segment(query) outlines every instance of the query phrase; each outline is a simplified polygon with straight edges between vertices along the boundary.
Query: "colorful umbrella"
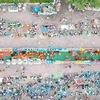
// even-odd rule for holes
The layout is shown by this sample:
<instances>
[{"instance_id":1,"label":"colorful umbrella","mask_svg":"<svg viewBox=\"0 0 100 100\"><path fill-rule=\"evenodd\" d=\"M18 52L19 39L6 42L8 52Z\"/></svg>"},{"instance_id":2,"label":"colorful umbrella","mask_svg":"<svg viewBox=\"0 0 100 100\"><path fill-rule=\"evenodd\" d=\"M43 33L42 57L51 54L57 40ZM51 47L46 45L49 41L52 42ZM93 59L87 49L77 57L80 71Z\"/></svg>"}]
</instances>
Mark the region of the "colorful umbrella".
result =
<instances>
[{"instance_id":1,"label":"colorful umbrella","mask_svg":"<svg viewBox=\"0 0 100 100\"><path fill-rule=\"evenodd\" d=\"M28 63L27 59L24 59L23 62L24 65L27 65Z\"/></svg>"},{"instance_id":2,"label":"colorful umbrella","mask_svg":"<svg viewBox=\"0 0 100 100\"><path fill-rule=\"evenodd\" d=\"M11 63L11 61L10 60L6 60L6 65L10 65Z\"/></svg>"},{"instance_id":3,"label":"colorful umbrella","mask_svg":"<svg viewBox=\"0 0 100 100\"><path fill-rule=\"evenodd\" d=\"M40 10L40 8L38 7L34 7L32 11L36 13L38 13Z\"/></svg>"},{"instance_id":4,"label":"colorful umbrella","mask_svg":"<svg viewBox=\"0 0 100 100\"><path fill-rule=\"evenodd\" d=\"M18 59L17 62L20 66L23 62L21 59Z\"/></svg>"},{"instance_id":5,"label":"colorful umbrella","mask_svg":"<svg viewBox=\"0 0 100 100\"><path fill-rule=\"evenodd\" d=\"M12 65L16 65L17 63L16 59L12 59L12 63L11 61Z\"/></svg>"},{"instance_id":6,"label":"colorful umbrella","mask_svg":"<svg viewBox=\"0 0 100 100\"><path fill-rule=\"evenodd\" d=\"M29 65L33 65L33 60L31 59L29 59L28 62Z\"/></svg>"}]
</instances>

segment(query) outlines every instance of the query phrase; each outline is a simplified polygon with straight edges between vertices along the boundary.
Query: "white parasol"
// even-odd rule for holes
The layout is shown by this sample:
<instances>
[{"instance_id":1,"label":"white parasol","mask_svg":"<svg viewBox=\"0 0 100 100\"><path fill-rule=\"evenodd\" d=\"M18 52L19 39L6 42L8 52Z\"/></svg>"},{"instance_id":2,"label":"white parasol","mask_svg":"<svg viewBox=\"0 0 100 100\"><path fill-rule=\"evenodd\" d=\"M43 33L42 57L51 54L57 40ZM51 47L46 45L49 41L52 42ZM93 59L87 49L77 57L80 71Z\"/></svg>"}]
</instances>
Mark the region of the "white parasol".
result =
<instances>
[{"instance_id":1,"label":"white parasol","mask_svg":"<svg viewBox=\"0 0 100 100\"><path fill-rule=\"evenodd\" d=\"M12 63L11 61L12 65L16 65L17 64L17 60L16 59L12 59Z\"/></svg>"},{"instance_id":2,"label":"white parasol","mask_svg":"<svg viewBox=\"0 0 100 100\"><path fill-rule=\"evenodd\" d=\"M33 65L33 60L32 59L28 59L28 63L29 65Z\"/></svg>"},{"instance_id":3,"label":"white parasol","mask_svg":"<svg viewBox=\"0 0 100 100\"><path fill-rule=\"evenodd\" d=\"M23 62L24 65L27 65L28 63L27 59L24 59Z\"/></svg>"},{"instance_id":4,"label":"white parasol","mask_svg":"<svg viewBox=\"0 0 100 100\"><path fill-rule=\"evenodd\" d=\"M6 65L11 65L11 61L10 60L6 60Z\"/></svg>"},{"instance_id":5,"label":"white parasol","mask_svg":"<svg viewBox=\"0 0 100 100\"><path fill-rule=\"evenodd\" d=\"M22 59L18 59L17 62L17 64L22 65L20 64L24 64L23 63Z\"/></svg>"},{"instance_id":6,"label":"white parasol","mask_svg":"<svg viewBox=\"0 0 100 100\"><path fill-rule=\"evenodd\" d=\"M0 64L4 64L4 61L2 60L0 60Z\"/></svg>"}]
</instances>

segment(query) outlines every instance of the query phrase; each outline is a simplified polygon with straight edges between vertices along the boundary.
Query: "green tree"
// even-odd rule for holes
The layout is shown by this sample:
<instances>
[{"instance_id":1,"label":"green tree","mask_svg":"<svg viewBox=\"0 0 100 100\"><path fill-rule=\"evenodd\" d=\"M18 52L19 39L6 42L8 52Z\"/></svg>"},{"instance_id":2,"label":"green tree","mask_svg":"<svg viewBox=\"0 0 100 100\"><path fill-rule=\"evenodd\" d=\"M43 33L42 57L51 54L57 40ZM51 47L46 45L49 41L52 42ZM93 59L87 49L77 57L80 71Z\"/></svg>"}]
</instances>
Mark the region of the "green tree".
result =
<instances>
[{"instance_id":1,"label":"green tree","mask_svg":"<svg viewBox=\"0 0 100 100\"><path fill-rule=\"evenodd\" d=\"M66 3L69 4L74 4L76 7L80 9L84 9L86 4L90 4L90 7L94 8L92 7L96 8L100 8L100 0L66 0Z\"/></svg>"}]
</instances>

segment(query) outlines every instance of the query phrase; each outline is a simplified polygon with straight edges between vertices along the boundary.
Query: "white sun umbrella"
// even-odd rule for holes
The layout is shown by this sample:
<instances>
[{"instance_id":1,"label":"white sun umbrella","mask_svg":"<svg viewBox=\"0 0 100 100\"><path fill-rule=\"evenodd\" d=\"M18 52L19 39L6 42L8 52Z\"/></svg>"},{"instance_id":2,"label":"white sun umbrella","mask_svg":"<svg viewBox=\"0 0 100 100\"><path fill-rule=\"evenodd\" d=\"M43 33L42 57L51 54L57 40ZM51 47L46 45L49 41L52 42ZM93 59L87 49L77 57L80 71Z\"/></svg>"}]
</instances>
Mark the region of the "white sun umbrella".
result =
<instances>
[{"instance_id":1,"label":"white sun umbrella","mask_svg":"<svg viewBox=\"0 0 100 100\"><path fill-rule=\"evenodd\" d=\"M28 59L28 63L29 65L33 65L33 60L32 59Z\"/></svg>"},{"instance_id":2,"label":"white sun umbrella","mask_svg":"<svg viewBox=\"0 0 100 100\"><path fill-rule=\"evenodd\" d=\"M20 64L24 64L23 63L22 59L18 59L17 62L17 64L22 65Z\"/></svg>"},{"instance_id":3,"label":"white sun umbrella","mask_svg":"<svg viewBox=\"0 0 100 100\"><path fill-rule=\"evenodd\" d=\"M0 64L4 64L4 61L2 60L0 60Z\"/></svg>"},{"instance_id":4,"label":"white sun umbrella","mask_svg":"<svg viewBox=\"0 0 100 100\"><path fill-rule=\"evenodd\" d=\"M23 62L24 65L27 65L28 64L28 60L26 59L24 59Z\"/></svg>"},{"instance_id":5,"label":"white sun umbrella","mask_svg":"<svg viewBox=\"0 0 100 100\"><path fill-rule=\"evenodd\" d=\"M11 65L11 61L10 60L6 60L6 65Z\"/></svg>"},{"instance_id":6,"label":"white sun umbrella","mask_svg":"<svg viewBox=\"0 0 100 100\"><path fill-rule=\"evenodd\" d=\"M12 63L11 61L12 65L16 65L17 64L17 60L16 59L12 59Z\"/></svg>"}]
</instances>

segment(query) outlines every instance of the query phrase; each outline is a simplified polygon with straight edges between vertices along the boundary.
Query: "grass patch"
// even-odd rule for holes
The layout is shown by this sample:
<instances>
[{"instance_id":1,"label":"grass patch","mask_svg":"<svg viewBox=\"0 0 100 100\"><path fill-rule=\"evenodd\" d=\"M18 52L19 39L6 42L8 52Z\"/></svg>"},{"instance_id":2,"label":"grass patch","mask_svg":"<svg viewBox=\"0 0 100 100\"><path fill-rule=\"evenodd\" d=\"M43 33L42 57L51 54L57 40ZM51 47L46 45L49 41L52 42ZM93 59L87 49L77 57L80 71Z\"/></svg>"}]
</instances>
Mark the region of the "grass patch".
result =
<instances>
[{"instance_id":1,"label":"grass patch","mask_svg":"<svg viewBox=\"0 0 100 100\"><path fill-rule=\"evenodd\" d=\"M0 3L26 3L26 0L0 0ZM49 3L54 1L52 0L30 0L30 3L43 3L48 2Z\"/></svg>"},{"instance_id":2,"label":"grass patch","mask_svg":"<svg viewBox=\"0 0 100 100\"><path fill-rule=\"evenodd\" d=\"M69 4L74 4L77 8L82 9L84 9L86 5L86 4L90 4L90 7L94 8L92 7L96 8L100 8L100 0L66 0L66 3Z\"/></svg>"},{"instance_id":3,"label":"grass patch","mask_svg":"<svg viewBox=\"0 0 100 100\"><path fill-rule=\"evenodd\" d=\"M30 3L42 3L49 2L49 3L54 1L52 0L30 0Z\"/></svg>"},{"instance_id":4,"label":"grass patch","mask_svg":"<svg viewBox=\"0 0 100 100\"><path fill-rule=\"evenodd\" d=\"M25 0L0 0L0 3L25 3L27 1Z\"/></svg>"}]
</instances>

